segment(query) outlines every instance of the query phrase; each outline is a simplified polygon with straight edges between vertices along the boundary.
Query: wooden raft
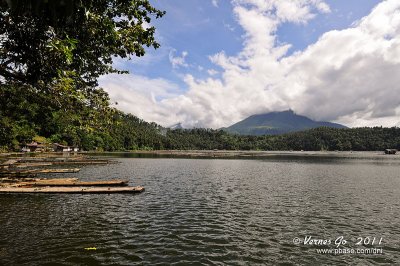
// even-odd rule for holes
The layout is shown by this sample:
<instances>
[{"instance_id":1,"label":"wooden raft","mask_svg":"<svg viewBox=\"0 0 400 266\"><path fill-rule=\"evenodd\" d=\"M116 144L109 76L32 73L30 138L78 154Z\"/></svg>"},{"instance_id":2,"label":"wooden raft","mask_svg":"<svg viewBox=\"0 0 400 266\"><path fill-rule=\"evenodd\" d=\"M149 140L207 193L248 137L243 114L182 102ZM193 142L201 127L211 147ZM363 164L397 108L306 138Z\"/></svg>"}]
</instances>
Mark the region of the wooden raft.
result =
<instances>
[{"instance_id":1,"label":"wooden raft","mask_svg":"<svg viewBox=\"0 0 400 266\"><path fill-rule=\"evenodd\" d=\"M65 164L101 164L116 163L115 161L102 159L98 159L80 158L37 158L33 157L35 158L20 158L17 163L44 163Z\"/></svg>"},{"instance_id":2,"label":"wooden raft","mask_svg":"<svg viewBox=\"0 0 400 266\"><path fill-rule=\"evenodd\" d=\"M49 180L44 179L46 180L29 181L23 182L19 182L12 185L20 187L35 186L41 186L39 187L48 186L69 186L67 187L74 186L127 186L129 181L125 180L118 180L96 181L79 181L76 179L70 179L68 180L64 179L58 180L60 179L47 179Z\"/></svg>"},{"instance_id":3,"label":"wooden raft","mask_svg":"<svg viewBox=\"0 0 400 266\"><path fill-rule=\"evenodd\" d=\"M23 179L19 179L3 178L0 183L0 193L105 193L109 194L114 193L136 193L143 192L144 188L139 186L133 187L128 187L128 181L126 180L84 181L80 181L76 178L68 178L46 179L35 178Z\"/></svg>"},{"instance_id":4,"label":"wooden raft","mask_svg":"<svg viewBox=\"0 0 400 266\"><path fill-rule=\"evenodd\" d=\"M139 186L135 187L68 187L62 186L64 187L0 187L0 193L74 193L83 194L90 193L95 194L102 193L106 194L117 193L139 193L144 191L144 188Z\"/></svg>"},{"instance_id":5,"label":"wooden raft","mask_svg":"<svg viewBox=\"0 0 400 266\"><path fill-rule=\"evenodd\" d=\"M1 164L0 163L0 168L7 168L13 165L14 164L18 163L19 161L20 160L16 160L10 159L12 160L7 160L7 161Z\"/></svg>"},{"instance_id":6,"label":"wooden raft","mask_svg":"<svg viewBox=\"0 0 400 266\"><path fill-rule=\"evenodd\" d=\"M24 168L33 167L50 166L54 164L50 163L19 163L21 164L17 164L13 167L18 168Z\"/></svg>"},{"instance_id":7,"label":"wooden raft","mask_svg":"<svg viewBox=\"0 0 400 266\"><path fill-rule=\"evenodd\" d=\"M0 175L27 175L31 174L50 173L76 173L80 171L80 169L78 168L75 168L71 169L34 169L30 170L12 171L8 171L0 172Z\"/></svg>"},{"instance_id":8,"label":"wooden raft","mask_svg":"<svg viewBox=\"0 0 400 266\"><path fill-rule=\"evenodd\" d=\"M0 189L0 193L76 193L80 194L97 193L103 193L107 194L116 193L139 193L144 191L144 188L139 186L130 187L127 180L113 180L81 181L76 178L55 178L51 179L45 178L36 178L36 174L59 173L74 173L79 172L80 168L64 169L55 168L51 169L28 169L32 167L42 167L46 166L67 164L71 165L100 164L107 164L113 162L109 160L92 159L85 157L78 157L69 159L53 157L39 158L20 158L12 159L0 164ZM15 168L29 168L27 169L17 169Z\"/></svg>"},{"instance_id":9,"label":"wooden raft","mask_svg":"<svg viewBox=\"0 0 400 266\"><path fill-rule=\"evenodd\" d=\"M42 178L30 178L10 177L3 177L1 178L0 179L0 186L18 185L23 184L31 184L37 182L74 182L78 181L78 178L58 178L54 179Z\"/></svg>"}]
</instances>

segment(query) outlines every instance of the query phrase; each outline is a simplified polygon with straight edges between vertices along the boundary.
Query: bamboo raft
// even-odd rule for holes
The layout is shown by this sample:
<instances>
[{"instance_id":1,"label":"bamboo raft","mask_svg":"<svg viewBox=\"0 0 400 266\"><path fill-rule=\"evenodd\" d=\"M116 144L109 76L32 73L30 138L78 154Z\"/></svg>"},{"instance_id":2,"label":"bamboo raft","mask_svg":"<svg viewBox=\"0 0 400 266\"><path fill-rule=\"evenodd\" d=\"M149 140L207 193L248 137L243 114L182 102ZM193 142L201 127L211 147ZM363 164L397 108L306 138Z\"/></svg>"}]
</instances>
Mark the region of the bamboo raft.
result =
<instances>
[{"instance_id":1,"label":"bamboo raft","mask_svg":"<svg viewBox=\"0 0 400 266\"><path fill-rule=\"evenodd\" d=\"M0 172L0 176L8 176L13 175L17 176L22 175L22 176L27 175L39 174L48 173L76 173L80 171L80 169L78 168L74 168L72 169L34 169L30 170L14 171L2 171Z\"/></svg>"},{"instance_id":2,"label":"bamboo raft","mask_svg":"<svg viewBox=\"0 0 400 266\"><path fill-rule=\"evenodd\" d=\"M23 181L15 183L8 183L10 187L11 186L17 187L38 186L58 186L69 187L78 186L82 187L87 186L127 186L129 181L125 180L118 180L96 181L80 181L79 182L77 178L72 178L70 179L49 179L30 181Z\"/></svg>"},{"instance_id":3,"label":"bamboo raft","mask_svg":"<svg viewBox=\"0 0 400 266\"><path fill-rule=\"evenodd\" d=\"M5 168L12 166L15 168L21 168L40 167L44 166L63 165L103 165L112 163L112 161L100 160L92 160L94 161L84 160L80 161L76 160L70 160L66 161L60 160L45 160L41 161L29 160L24 160L22 161L12 161L12 164L1 164L0 167Z\"/></svg>"},{"instance_id":4,"label":"bamboo raft","mask_svg":"<svg viewBox=\"0 0 400 266\"><path fill-rule=\"evenodd\" d=\"M109 194L114 193L139 193L144 191L144 188L139 186L135 187L76 187L69 187L63 186L61 187L0 187L0 193L73 193L77 194L94 193L96 194L99 193Z\"/></svg>"},{"instance_id":5,"label":"bamboo raft","mask_svg":"<svg viewBox=\"0 0 400 266\"><path fill-rule=\"evenodd\" d=\"M72 158L67 157L63 158L57 157L59 158L53 157L42 157L44 158L38 157L24 157L16 159L18 158L16 158L8 161L11 161L16 160L17 164L18 162L25 163L29 163L27 162L33 163L38 162L36 163L42 162L57 163L73 163L92 164L102 164L113 163L114 161L106 159L101 159L81 158L83 157L76 158L72 157Z\"/></svg>"},{"instance_id":6,"label":"bamboo raft","mask_svg":"<svg viewBox=\"0 0 400 266\"><path fill-rule=\"evenodd\" d=\"M100 165L113 163L110 161L99 160L95 160L93 161L49 161L47 162L53 165L69 165L73 164L84 165L95 165L99 164Z\"/></svg>"},{"instance_id":7,"label":"bamboo raft","mask_svg":"<svg viewBox=\"0 0 400 266\"><path fill-rule=\"evenodd\" d=\"M11 184L21 184L29 182L46 182L44 181L51 182L73 182L78 180L78 178L56 178L52 179L44 178L35 178L17 177L1 177L0 180L0 187L3 186L5 186Z\"/></svg>"},{"instance_id":8,"label":"bamboo raft","mask_svg":"<svg viewBox=\"0 0 400 266\"><path fill-rule=\"evenodd\" d=\"M103 193L107 194L116 193L139 193L144 191L144 188L139 186L134 187L128 186L128 180L112 180L80 181L76 178L55 178L51 179L43 178L36 178L36 174L63 173L75 173L80 171L80 168L64 169L57 168L45 169L42 168L28 169L34 167L42 167L56 165L71 164L82 164L80 165L91 164L95 165L111 163L113 161L94 159L80 156L81 157L69 158L46 157L38 158L13 158L0 164L0 193L77 193L81 194L94 193ZM29 168L22 170L17 168Z\"/></svg>"},{"instance_id":9,"label":"bamboo raft","mask_svg":"<svg viewBox=\"0 0 400 266\"><path fill-rule=\"evenodd\" d=\"M19 163L15 165L14 166L14 167L19 168L24 168L35 167L50 166L54 164L50 163Z\"/></svg>"},{"instance_id":10,"label":"bamboo raft","mask_svg":"<svg viewBox=\"0 0 400 266\"><path fill-rule=\"evenodd\" d=\"M144 188L139 186L129 188L127 180L116 180L94 181L80 181L76 178L43 179L34 178L18 179L2 178L0 185L0 193L104 193L108 194L115 193L139 193L144 191Z\"/></svg>"},{"instance_id":11,"label":"bamboo raft","mask_svg":"<svg viewBox=\"0 0 400 266\"><path fill-rule=\"evenodd\" d=\"M0 163L0 168L7 168L19 162L19 160L18 160L10 159L12 160L7 160L7 161L1 164Z\"/></svg>"}]
</instances>

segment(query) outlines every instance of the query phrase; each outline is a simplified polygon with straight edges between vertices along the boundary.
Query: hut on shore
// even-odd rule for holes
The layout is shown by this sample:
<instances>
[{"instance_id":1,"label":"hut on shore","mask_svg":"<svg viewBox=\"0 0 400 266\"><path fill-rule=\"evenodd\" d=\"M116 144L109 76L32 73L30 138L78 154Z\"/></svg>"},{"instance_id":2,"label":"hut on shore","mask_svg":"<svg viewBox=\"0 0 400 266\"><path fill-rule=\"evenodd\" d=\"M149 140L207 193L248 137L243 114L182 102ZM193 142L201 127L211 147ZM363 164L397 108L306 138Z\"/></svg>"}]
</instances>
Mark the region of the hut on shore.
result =
<instances>
[{"instance_id":1,"label":"hut on shore","mask_svg":"<svg viewBox=\"0 0 400 266\"><path fill-rule=\"evenodd\" d=\"M36 142L32 142L30 143L21 145L21 151L24 152L40 152L44 150L46 146L41 143Z\"/></svg>"},{"instance_id":2,"label":"hut on shore","mask_svg":"<svg viewBox=\"0 0 400 266\"><path fill-rule=\"evenodd\" d=\"M77 147L73 147L69 146L56 143L54 143L53 146L53 150L56 152L78 152L79 150L79 148Z\"/></svg>"}]
</instances>

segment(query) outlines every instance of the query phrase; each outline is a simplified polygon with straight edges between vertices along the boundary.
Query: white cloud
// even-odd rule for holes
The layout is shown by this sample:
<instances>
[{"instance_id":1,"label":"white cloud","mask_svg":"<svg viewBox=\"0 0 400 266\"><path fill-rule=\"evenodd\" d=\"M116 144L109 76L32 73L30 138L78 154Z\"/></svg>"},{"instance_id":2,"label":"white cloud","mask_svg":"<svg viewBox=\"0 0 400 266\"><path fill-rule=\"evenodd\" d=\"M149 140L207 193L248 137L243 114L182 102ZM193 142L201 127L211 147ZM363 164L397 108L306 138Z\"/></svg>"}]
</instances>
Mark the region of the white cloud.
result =
<instances>
[{"instance_id":1,"label":"white cloud","mask_svg":"<svg viewBox=\"0 0 400 266\"><path fill-rule=\"evenodd\" d=\"M174 55L176 51L175 49L172 49L169 54L169 60L173 68L186 67L190 66L186 63L186 58L188 54L188 52L187 51L183 51L181 54L181 56L174 56Z\"/></svg>"},{"instance_id":2,"label":"white cloud","mask_svg":"<svg viewBox=\"0 0 400 266\"><path fill-rule=\"evenodd\" d=\"M338 121L350 126L363 126L382 125L387 126L400 125L400 19L400 0L388 0L381 3L367 16L356 22L351 28L327 32L320 37L318 41L301 51L288 55L289 44L277 44L276 30L281 23L289 23L305 24L318 13L330 12L330 7L322 0L232 0L234 13L238 23L245 32L242 51L234 56L228 56L224 51L210 56L210 60L221 69L220 76L203 79L197 79L187 74L184 79L190 90L180 94L175 91L160 101L153 101L147 96L147 102L138 116L166 125L181 122L186 127L196 126L217 128L229 125L252 114L283 110L291 108L298 113L320 120ZM176 67L186 65L184 52L179 58L174 56L170 56L171 64ZM132 103L136 104L142 100L132 99Z\"/></svg>"},{"instance_id":3,"label":"white cloud","mask_svg":"<svg viewBox=\"0 0 400 266\"><path fill-rule=\"evenodd\" d=\"M208 69L207 72L209 75L214 76L218 74L219 72L214 69Z\"/></svg>"},{"instance_id":4,"label":"white cloud","mask_svg":"<svg viewBox=\"0 0 400 266\"><path fill-rule=\"evenodd\" d=\"M118 103L117 108L123 111L134 114L140 118L150 122L155 121L163 125L173 124L178 118L167 108L161 104L164 98L171 98L178 97L181 93L177 85L165 79L150 79L143 76L128 74L121 75L111 74L100 78L99 81L100 87L104 88L109 94L110 98Z\"/></svg>"},{"instance_id":5,"label":"white cloud","mask_svg":"<svg viewBox=\"0 0 400 266\"><path fill-rule=\"evenodd\" d=\"M322 0L255 0L233 0L232 2L238 7L242 7L249 10L253 10L266 16L270 17L279 22L284 22L305 23L316 15L312 12L315 10L320 12L325 13L331 12L329 6Z\"/></svg>"},{"instance_id":6,"label":"white cloud","mask_svg":"<svg viewBox=\"0 0 400 266\"><path fill-rule=\"evenodd\" d=\"M303 52L281 61L290 66L288 72L293 76L298 76L297 82L301 81L305 84L298 84L299 90L295 93L288 94L286 98L294 110L319 119L326 119L342 121L354 126L361 125L395 125L394 120L400 121L399 117L400 113L400 76L397 74L400 70L400 2L391 0L380 4L366 17L359 21L355 27L340 31L333 31L326 33L313 45L309 47Z\"/></svg>"}]
</instances>

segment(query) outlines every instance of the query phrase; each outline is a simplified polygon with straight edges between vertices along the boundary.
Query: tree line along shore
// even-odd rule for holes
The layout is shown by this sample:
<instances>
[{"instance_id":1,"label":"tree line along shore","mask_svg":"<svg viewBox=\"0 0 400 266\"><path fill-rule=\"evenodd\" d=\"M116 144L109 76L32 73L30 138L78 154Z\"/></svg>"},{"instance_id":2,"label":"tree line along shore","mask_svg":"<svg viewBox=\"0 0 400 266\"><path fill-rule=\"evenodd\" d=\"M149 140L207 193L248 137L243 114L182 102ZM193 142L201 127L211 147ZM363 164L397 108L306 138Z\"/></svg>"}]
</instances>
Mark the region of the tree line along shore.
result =
<instances>
[{"instance_id":1,"label":"tree line along shore","mask_svg":"<svg viewBox=\"0 0 400 266\"><path fill-rule=\"evenodd\" d=\"M280 135L246 136L231 134L222 130L204 129L178 129L172 130L163 128L155 123L148 123L132 115L123 113L116 110L110 123L105 126L100 125L107 122L100 120L99 125L95 130L88 131L79 124L70 123L62 124L61 120L57 118L58 125L52 128L43 119L31 124L23 120L13 121L2 128L0 139L0 146L2 152L19 151L23 145L32 141L44 143L59 143L76 147L81 151L131 151L140 150L144 151L159 150L242 150L247 151L251 150L260 151L382 151L386 149L400 149L400 127L386 128L381 127L367 128L338 129L324 127ZM76 114L75 118L79 119L80 115ZM8 130L4 135L4 128Z\"/></svg>"}]
</instances>

